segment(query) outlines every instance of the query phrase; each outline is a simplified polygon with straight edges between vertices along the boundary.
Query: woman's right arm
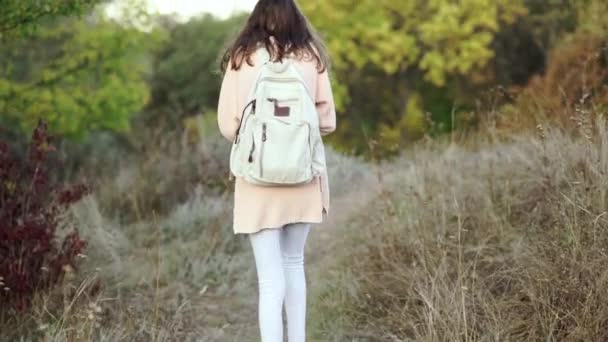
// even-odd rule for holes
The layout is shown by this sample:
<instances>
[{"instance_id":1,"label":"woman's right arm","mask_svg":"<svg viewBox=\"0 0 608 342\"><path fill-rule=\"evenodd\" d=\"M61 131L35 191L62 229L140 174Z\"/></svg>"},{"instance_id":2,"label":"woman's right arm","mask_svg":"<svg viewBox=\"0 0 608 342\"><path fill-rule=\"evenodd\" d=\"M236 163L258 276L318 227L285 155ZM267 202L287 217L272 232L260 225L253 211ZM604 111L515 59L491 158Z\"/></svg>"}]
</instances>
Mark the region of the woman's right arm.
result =
<instances>
[{"instance_id":1,"label":"woman's right arm","mask_svg":"<svg viewBox=\"0 0 608 342\"><path fill-rule=\"evenodd\" d=\"M231 141L234 141L239 123L240 119L237 106L238 89L237 88L237 72L231 68L229 63L223 79L218 102L217 115L218 126L221 134L227 139Z\"/></svg>"},{"instance_id":2,"label":"woman's right arm","mask_svg":"<svg viewBox=\"0 0 608 342\"><path fill-rule=\"evenodd\" d=\"M321 134L326 135L332 133L336 128L336 113L334 99L328 72L326 69L323 73L319 74L317 78L316 105L317 111L319 115L319 122Z\"/></svg>"}]
</instances>

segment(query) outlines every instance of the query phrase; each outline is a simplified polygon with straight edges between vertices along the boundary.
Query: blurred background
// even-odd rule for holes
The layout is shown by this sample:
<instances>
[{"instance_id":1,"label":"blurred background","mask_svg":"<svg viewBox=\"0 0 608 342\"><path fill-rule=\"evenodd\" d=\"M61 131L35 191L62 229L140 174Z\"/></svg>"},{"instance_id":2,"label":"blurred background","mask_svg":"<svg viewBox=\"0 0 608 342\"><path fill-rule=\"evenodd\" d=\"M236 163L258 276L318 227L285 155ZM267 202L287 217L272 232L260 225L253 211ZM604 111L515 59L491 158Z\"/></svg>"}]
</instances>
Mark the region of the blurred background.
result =
<instances>
[{"instance_id":1,"label":"blurred background","mask_svg":"<svg viewBox=\"0 0 608 342\"><path fill-rule=\"evenodd\" d=\"M607 287L605 243L608 143L603 118L608 106L608 3L604 0L437 0L425 2L406 0L306 0L298 4L325 41L332 59L330 73L338 110L338 130L328 137L333 214L312 236L307 248L311 341L539 341L600 341L608 339L608 304L603 300ZM219 136L215 112L222 78L219 57L244 23L256 0L72 0L0 0L0 219L0 293L0 340L34 339L76 341L257 341L255 270L245 236L232 236L232 184L227 180L229 143ZM82 184L87 191L62 193L71 184Z\"/></svg>"}]
</instances>

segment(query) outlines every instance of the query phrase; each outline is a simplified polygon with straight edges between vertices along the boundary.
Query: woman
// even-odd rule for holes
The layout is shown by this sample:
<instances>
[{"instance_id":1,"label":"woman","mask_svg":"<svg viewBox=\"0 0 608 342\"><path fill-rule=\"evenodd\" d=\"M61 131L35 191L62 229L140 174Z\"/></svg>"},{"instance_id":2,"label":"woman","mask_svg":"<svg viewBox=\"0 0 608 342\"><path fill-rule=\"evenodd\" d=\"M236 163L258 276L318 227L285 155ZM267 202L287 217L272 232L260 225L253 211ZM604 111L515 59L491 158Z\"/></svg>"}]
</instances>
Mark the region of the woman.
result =
<instances>
[{"instance_id":1,"label":"woman","mask_svg":"<svg viewBox=\"0 0 608 342\"><path fill-rule=\"evenodd\" d=\"M259 295L258 317L262 342L283 342L282 308L284 303L287 319L288 342L305 342L306 302L306 283L304 269L304 247L312 223L320 223L329 210L329 190L327 176L325 172L311 183L289 187L265 187L252 185L237 177L235 183L233 226L235 234L248 234L254 255L258 279ZM255 82L261 64L258 58L259 48L265 48L273 61L290 58L303 78L309 91L315 98L321 134L325 135L334 131L336 126L335 106L328 73L329 61L323 45L293 0L259 0L243 29L222 59L222 70L224 74L218 105L218 126L223 136L233 142L250 91Z\"/></svg>"}]
</instances>

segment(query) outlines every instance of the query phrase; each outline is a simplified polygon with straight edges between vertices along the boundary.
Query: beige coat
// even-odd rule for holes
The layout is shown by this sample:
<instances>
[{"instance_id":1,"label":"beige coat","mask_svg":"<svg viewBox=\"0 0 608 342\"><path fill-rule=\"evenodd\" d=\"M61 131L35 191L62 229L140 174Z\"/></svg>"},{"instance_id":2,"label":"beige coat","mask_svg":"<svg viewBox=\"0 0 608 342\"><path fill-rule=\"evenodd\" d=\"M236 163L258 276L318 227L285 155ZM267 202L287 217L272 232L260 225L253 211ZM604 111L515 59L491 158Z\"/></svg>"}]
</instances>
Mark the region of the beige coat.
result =
<instances>
[{"instance_id":1,"label":"beige coat","mask_svg":"<svg viewBox=\"0 0 608 342\"><path fill-rule=\"evenodd\" d=\"M253 233L265 228L277 228L289 223L299 222L320 223L323 219L323 213L329 213L329 189L327 173L310 183L294 187L268 187L256 186L248 183L237 177L235 183L233 218L233 228L234 234L243 233ZM254 84L260 65L251 66L244 62L242 67L237 71L231 69L227 70L222 83L218 106L218 124L221 134L230 141L234 140L243 109L247 102L247 97ZM318 73L315 61L302 60L295 63L296 67L301 74L311 94L315 94L322 135L326 135L334 131L336 127L336 115L334 101L329 78L327 72ZM254 55L251 60L256 60Z\"/></svg>"}]
</instances>

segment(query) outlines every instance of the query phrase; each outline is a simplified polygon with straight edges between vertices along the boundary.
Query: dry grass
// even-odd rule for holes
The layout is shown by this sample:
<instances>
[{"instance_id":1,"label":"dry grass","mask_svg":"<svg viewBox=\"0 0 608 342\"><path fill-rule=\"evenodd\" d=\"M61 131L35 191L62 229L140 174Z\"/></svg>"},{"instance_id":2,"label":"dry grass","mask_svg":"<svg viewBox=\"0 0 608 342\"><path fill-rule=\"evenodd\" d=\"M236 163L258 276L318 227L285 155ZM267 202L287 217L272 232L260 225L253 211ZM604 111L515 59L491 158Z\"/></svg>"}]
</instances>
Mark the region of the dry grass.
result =
<instances>
[{"instance_id":1,"label":"dry grass","mask_svg":"<svg viewBox=\"0 0 608 342\"><path fill-rule=\"evenodd\" d=\"M474 139L475 144L436 142L420 143L400 159L371 167L363 161L330 152L332 196L332 219L315 234L307 247L307 277L309 285L309 341L608 341L608 263L607 246L608 136L603 120L582 128L577 137L543 126L535 134L511 135L508 142L499 142L492 137ZM79 273L70 272L61 287L39 296L35 310L24 316L0 316L0 341L258 341L255 270L246 238L231 234L231 197L197 187L183 203L163 203L172 208L161 214L148 213L132 225L108 217L112 203L97 203L117 196L105 193L100 197L91 196L74 207L68 219L75 221L91 244ZM147 188L138 197L153 196Z\"/></svg>"},{"instance_id":2,"label":"dry grass","mask_svg":"<svg viewBox=\"0 0 608 342\"><path fill-rule=\"evenodd\" d=\"M344 229L325 227L308 251L310 288L309 337L311 341L595 341L608 340L608 305L603 299L608 295L607 214L608 135L602 122L589 139L572 137L546 127L536 136L514 136L509 143L480 143L476 149L436 142L418 145L404 158L373 168L354 158L331 154L334 211L353 216ZM124 226L105 218L93 196L73 208L71 219L76 220L91 244L81 273L69 277L57 292L40 296L34 313L2 320L2 339L7 340L89 341L257 341L255 275L246 240L232 235L230 224L230 198L207 193L199 187L187 202L176 206L165 216ZM376 172L382 191L378 194L372 172ZM366 192L352 184L375 188Z\"/></svg>"},{"instance_id":3,"label":"dry grass","mask_svg":"<svg viewBox=\"0 0 608 342\"><path fill-rule=\"evenodd\" d=\"M122 227L103 217L95 197L91 196L74 206L70 220L76 221L89 242L86 259L82 264L83 268L77 273L70 272L61 286L51 293L41 294L33 311L22 316L2 317L0 321L0 340L98 341L221 341L234 328L230 325L244 324L239 314L243 306L248 307L248 298L241 295L253 286L254 274L245 251L244 238L233 237L229 218L230 208L227 198L208 195L199 187L190 200L174 208L166 217Z\"/></svg>"},{"instance_id":4,"label":"dry grass","mask_svg":"<svg viewBox=\"0 0 608 342\"><path fill-rule=\"evenodd\" d=\"M33 311L21 316L6 315L0 318L0 340L93 341L225 341L253 342L258 340L257 313L257 286L254 266L246 236L233 236L231 224L232 199L228 193L220 195L204 186L196 187L187 201L178 204L167 199L165 205L173 208L163 215L152 212L142 216L151 218L126 225L120 215L111 220L107 217L115 214L115 203L99 203L119 197L120 193L110 194L110 190L119 191L122 179L108 179L102 194L89 196L73 207L65 222L74 221L90 244L80 272L71 272L62 285L51 293L40 294ZM340 155L328 149L328 158L331 164L332 194L338 211L340 198L347 199L353 197L351 183L369 184L374 181L368 165L355 157ZM185 159L185 152L174 154L176 161L162 160L163 165L173 165ZM148 188L137 197L157 196ZM333 231L324 228L321 239L330 238ZM127 165L125 172L133 172L132 167ZM317 254L319 262L324 254ZM220 153L212 150L211 155ZM150 197L147 201L158 200Z\"/></svg>"},{"instance_id":5,"label":"dry grass","mask_svg":"<svg viewBox=\"0 0 608 342\"><path fill-rule=\"evenodd\" d=\"M328 286L314 304L313 315L316 341L608 341L608 260L607 249L608 135L605 124L601 120L594 135L588 139L574 138L546 129L537 137L515 137L510 144L497 144L472 151L452 145L437 153L428 148L419 148L410 153L408 166L385 179L385 190L372 207L353 218L349 236L341 244L339 261L325 273Z\"/></svg>"}]
</instances>

